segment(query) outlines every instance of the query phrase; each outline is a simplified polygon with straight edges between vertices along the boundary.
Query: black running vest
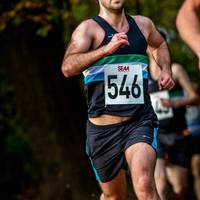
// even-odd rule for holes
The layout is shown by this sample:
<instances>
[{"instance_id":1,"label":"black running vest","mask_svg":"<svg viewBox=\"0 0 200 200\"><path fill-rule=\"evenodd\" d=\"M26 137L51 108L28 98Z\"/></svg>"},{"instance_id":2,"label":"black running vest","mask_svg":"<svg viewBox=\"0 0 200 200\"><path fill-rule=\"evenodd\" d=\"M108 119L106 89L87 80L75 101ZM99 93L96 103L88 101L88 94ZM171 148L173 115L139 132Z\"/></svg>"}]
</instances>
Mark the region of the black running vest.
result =
<instances>
[{"instance_id":1,"label":"black running vest","mask_svg":"<svg viewBox=\"0 0 200 200\"><path fill-rule=\"evenodd\" d=\"M129 24L129 31L127 32L128 40L130 44L117 50L112 54L102 58L84 71L83 74L86 87L88 106L88 113L89 117L95 117L104 114L123 116L140 116L149 113L154 115L153 109L151 105L150 98L148 94L148 59L146 51L147 49L147 43L144 37L133 18L127 15L126 17ZM117 32L100 16L96 16L92 18L106 32L102 42L99 47L107 44Z\"/></svg>"},{"instance_id":2,"label":"black running vest","mask_svg":"<svg viewBox=\"0 0 200 200\"><path fill-rule=\"evenodd\" d=\"M174 132L182 132L187 127L186 125L186 121L185 117L186 107L184 106L173 106L172 108L174 116L171 118L160 120L159 121L159 129L162 133L162 129L166 130L163 132L167 132L168 131L169 133ZM169 91L169 96L171 100L178 98L183 98L184 94L181 87L178 83L176 83L173 89ZM148 89L149 93L154 93L159 91L157 81L153 80L150 76L149 81L149 87Z\"/></svg>"}]
</instances>

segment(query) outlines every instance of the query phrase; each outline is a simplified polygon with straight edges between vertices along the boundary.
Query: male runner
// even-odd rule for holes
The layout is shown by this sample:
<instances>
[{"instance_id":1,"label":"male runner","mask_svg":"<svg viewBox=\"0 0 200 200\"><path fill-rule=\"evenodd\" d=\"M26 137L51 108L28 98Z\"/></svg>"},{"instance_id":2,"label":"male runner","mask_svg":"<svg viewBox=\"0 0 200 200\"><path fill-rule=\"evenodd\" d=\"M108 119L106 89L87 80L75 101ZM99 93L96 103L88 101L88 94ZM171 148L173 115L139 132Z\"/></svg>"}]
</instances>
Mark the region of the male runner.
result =
<instances>
[{"instance_id":1,"label":"male runner","mask_svg":"<svg viewBox=\"0 0 200 200\"><path fill-rule=\"evenodd\" d=\"M126 190L125 170L127 165L130 171L134 188L137 196L139 200L159 200L155 185L154 176L154 170L156 159L156 141L157 119L150 102L149 96L147 92L148 86L148 64L147 51L154 57L161 69L161 73L158 81L160 89L162 88L171 89L174 84L171 74L169 52L165 42L155 28L151 20L142 16L130 16L125 14L124 9L125 0L99 0L100 11L98 16L92 18L84 21L77 27L73 34L68 48L65 54L62 66L62 72L67 77L73 76L83 72L88 95L88 113L89 119L87 125L87 153L90 159L97 180L102 190L100 200L125 200Z\"/></svg>"},{"instance_id":2,"label":"male runner","mask_svg":"<svg viewBox=\"0 0 200 200\"><path fill-rule=\"evenodd\" d=\"M171 183L174 193L182 199L187 198L188 186L188 175L189 153L190 138L185 136L185 134L189 134L187 127L185 116L186 108L187 105L195 105L199 103L199 97L197 93L194 89L191 81L188 75L184 69L180 64L174 63L172 65L172 74L175 81L175 85L171 91L165 90L161 91L158 89L157 80L160 74L160 70L155 61L151 56L150 59L150 65L149 69L150 73L149 87L149 91L151 95L152 104L159 121L158 140L158 156L155 169L155 180L156 184L161 200L168 200L168 186L167 182ZM158 30L165 40L167 39L167 32L163 29Z\"/></svg>"},{"instance_id":3,"label":"male runner","mask_svg":"<svg viewBox=\"0 0 200 200\"><path fill-rule=\"evenodd\" d=\"M156 80L159 76L159 69L156 64L153 60L151 60L150 69L152 79L149 83L149 92L154 92L151 94L154 99L152 101L154 108L159 120L158 141L158 158L156 163L155 174L155 179L157 187L161 200L168 200L167 187L167 180L171 183L174 193L182 199L187 199L189 156L189 152L190 138L186 137L185 134L189 135L189 131L187 130L187 126L185 117L186 105L193 105L198 104L199 98L192 86L192 84L187 74L184 69L180 64L174 63L172 65L172 73L175 81L175 85L173 89L169 92L166 90L162 92L158 90ZM185 91L188 95L183 95Z\"/></svg>"}]
</instances>

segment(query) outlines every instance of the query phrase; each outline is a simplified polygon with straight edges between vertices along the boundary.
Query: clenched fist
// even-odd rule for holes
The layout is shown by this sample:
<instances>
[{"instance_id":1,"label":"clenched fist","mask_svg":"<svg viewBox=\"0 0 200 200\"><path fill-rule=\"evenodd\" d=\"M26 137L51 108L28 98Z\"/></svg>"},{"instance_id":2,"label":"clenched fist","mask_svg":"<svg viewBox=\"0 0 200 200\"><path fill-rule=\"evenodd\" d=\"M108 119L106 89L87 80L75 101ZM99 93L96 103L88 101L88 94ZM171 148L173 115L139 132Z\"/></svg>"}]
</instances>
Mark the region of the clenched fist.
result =
<instances>
[{"instance_id":1,"label":"clenched fist","mask_svg":"<svg viewBox=\"0 0 200 200\"><path fill-rule=\"evenodd\" d=\"M125 45L129 45L128 38L126 34L127 33L122 32L120 33L114 34L114 35L111 40L106 46L105 44L104 51L106 55L109 55L113 53L118 49L124 47Z\"/></svg>"},{"instance_id":2,"label":"clenched fist","mask_svg":"<svg viewBox=\"0 0 200 200\"><path fill-rule=\"evenodd\" d=\"M160 75L158 79L158 85L160 90L163 89L171 90L174 86L175 85L174 81L172 77L172 74L170 72L162 70Z\"/></svg>"}]
</instances>

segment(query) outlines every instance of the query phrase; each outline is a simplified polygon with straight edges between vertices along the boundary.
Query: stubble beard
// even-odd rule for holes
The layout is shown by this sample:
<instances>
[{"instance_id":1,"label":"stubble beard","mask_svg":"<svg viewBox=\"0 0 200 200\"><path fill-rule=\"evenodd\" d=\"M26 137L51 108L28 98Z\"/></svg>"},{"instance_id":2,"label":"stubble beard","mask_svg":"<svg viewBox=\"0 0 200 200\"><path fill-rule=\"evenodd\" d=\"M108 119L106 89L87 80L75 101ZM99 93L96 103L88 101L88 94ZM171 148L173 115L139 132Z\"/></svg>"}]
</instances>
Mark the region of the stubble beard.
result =
<instances>
[{"instance_id":1,"label":"stubble beard","mask_svg":"<svg viewBox=\"0 0 200 200\"><path fill-rule=\"evenodd\" d=\"M113 13L118 14L122 13L124 9L124 6L122 5L118 6L110 6L108 9L109 11Z\"/></svg>"},{"instance_id":2,"label":"stubble beard","mask_svg":"<svg viewBox=\"0 0 200 200\"><path fill-rule=\"evenodd\" d=\"M121 14L123 10L123 8L118 9L114 8L110 8L110 12L117 14Z\"/></svg>"},{"instance_id":3,"label":"stubble beard","mask_svg":"<svg viewBox=\"0 0 200 200\"><path fill-rule=\"evenodd\" d=\"M123 12L124 8L124 3L120 3L114 2L109 4L105 5L107 4L102 4L103 7L110 12L116 14L121 14Z\"/></svg>"}]
</instances>

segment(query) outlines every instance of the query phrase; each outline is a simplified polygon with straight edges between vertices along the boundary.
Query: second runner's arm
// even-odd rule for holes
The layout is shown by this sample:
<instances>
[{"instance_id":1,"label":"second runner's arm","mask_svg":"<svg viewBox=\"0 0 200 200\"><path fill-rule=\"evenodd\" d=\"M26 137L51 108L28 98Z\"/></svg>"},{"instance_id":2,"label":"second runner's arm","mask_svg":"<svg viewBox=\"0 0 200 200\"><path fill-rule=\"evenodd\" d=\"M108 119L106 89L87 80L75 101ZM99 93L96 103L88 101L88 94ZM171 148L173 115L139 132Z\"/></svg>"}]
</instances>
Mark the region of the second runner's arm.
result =
<instances>
[{"instance_id":1,"label":"second runner's arm","mask_svg":"<svg viewBox=\"0 0 200 200\"><path fill-rule=\"evenodd\" d=\"M200 1L198 0L185 0L177 15L176 21L176 25L179 32L184 41L186 42L198 57L200 58L200 20L199 16L200 8Z\"/></svg>"}]
</instances>

